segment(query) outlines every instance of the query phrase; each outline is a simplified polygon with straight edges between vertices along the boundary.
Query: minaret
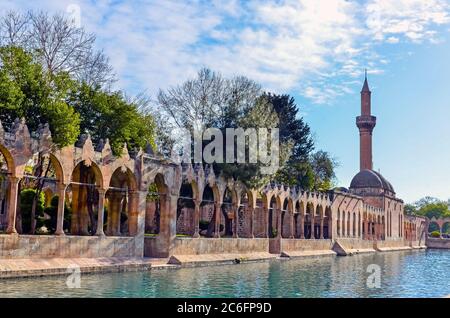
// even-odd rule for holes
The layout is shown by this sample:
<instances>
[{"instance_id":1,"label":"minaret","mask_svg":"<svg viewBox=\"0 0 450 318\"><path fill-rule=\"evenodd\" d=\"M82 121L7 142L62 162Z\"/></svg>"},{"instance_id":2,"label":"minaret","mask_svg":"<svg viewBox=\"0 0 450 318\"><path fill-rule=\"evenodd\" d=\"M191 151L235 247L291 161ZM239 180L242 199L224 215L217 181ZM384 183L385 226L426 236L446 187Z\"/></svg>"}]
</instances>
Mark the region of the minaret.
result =
<instances>
[{"instance_id":1,"label":"minaret","mask_svg":"<svg viewBox=\"0 0 450 318\"><path fill-rule=\"evenodd\" d=\"M361 92L361 116L356 117L356 124L359 129L360 135L360 170L364 170L366 169L373 170L372 153L372 131L376 124L376 117L371 115L371 92L369 89L367 78L367 70L365 73L365 80Z\"/></svg>"}]
</instances>

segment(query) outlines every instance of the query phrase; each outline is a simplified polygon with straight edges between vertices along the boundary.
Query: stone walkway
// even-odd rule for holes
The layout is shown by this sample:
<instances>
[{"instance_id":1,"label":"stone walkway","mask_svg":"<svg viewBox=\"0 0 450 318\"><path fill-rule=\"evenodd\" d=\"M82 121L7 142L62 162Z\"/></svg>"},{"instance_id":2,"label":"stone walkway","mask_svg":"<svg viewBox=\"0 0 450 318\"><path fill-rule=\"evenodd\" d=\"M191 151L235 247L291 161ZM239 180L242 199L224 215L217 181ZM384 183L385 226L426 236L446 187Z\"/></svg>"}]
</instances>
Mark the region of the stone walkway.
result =
<instances>
[{"instance_id":1,"label":"stone walkway","mask_svg":"<svg viewBox=\"0 0 450 318\"><path fill-rule=\"evenodd\" d=\"M177 266L167 264L168 259L138 258L54 258L50 259L0 259L0 279L5 278L34 277L37 276L62 275L73 273L78 267L82 273L98 273L115 272L138 271L143 271L153 269L172 268L176 268Z\"/></svg>"}]
</instances>

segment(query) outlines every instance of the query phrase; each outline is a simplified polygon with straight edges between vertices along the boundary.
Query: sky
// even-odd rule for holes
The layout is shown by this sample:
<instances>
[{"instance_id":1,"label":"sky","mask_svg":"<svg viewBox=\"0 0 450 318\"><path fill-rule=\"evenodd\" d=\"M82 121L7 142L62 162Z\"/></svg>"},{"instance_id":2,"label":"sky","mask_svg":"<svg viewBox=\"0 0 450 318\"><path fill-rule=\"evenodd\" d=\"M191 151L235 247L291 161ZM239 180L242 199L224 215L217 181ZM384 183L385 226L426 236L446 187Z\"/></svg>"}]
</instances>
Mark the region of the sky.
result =
<instances>
[{"instance_id":1,"label":"sky","mask_svg":"<svg viewBox=\"0 0 450 318\"><path fill-rule=\"evenodd\" d=\"M352 178L359 171L359 137L354 118L360 113L360 93L366 67L372 96L372 112L377 118L373 139L374 169L381 172L393 185L398 197L409 203L425 196L434 196L445 200L450 198L450 87L448 79L450 72L450 0L380 0L358 1L331 0L244 0L174 1L170 0L138 1L104 0L97 1L81 0L58 1L0 0L0 13L12 10L23 12L30 10L43 10L51 12L64 12L73 17L81 26L97 35L96 45L109 56L118 78L117 87L131 95L145 92L153 97L159 89L166 89L194 76L201 67L208 67L226 76L243 75L260 82L265 90L293 95L305 120L312 128L317 148L330 152L340 164L336 171L339 185L348 187Z\"/></svg>"}]
</instances>

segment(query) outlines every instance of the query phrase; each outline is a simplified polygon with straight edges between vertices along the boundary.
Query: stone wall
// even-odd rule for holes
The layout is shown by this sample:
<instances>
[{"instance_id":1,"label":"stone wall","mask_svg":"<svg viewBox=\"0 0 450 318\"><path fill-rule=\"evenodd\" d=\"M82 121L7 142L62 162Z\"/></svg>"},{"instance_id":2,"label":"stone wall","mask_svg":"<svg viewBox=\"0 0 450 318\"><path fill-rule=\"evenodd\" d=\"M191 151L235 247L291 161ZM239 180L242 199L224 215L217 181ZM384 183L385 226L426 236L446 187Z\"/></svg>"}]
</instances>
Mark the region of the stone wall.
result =
<instances>
[{"instance_id":1,"label":"stone wall","mask_svg":"<svg viewBox=\"0 0 450 318\"><path fill-rule=\"evenodd\" d=\"M411 242L403 240L404 239L391 239L393 240L377 241L376 243L376 247L379 248L390 248L401 247L410 246L411 244Z\"/></svg>"},{"instance_id":2,"label":"stone wall","mask_svg":"<svg viewBox=\"0 0 450 318\"><path fill-rule=\"evenodd\" d=\"M426 244L427 248L446 249L450 249L450 239L432 238L427 238Z\"/></svg>"},{"instance_id":3,"label":"stone wall","mask_svg":"<svg viewBox=\"0 0 450 318\"><path fill-rule=\"evenodd\" d=\"M0 235L0 258L4 259L19 258L86 258L109 257L142 257L142 245L137 238L131 237L104 237L102 238L94 236L67 236L23 235Z\"/></svg>"},{"instance_id":4,"label":"stone wall","mask_svg":"<svg viewBox=\"0 0 450 318\"><path fill-rule=\"evenodd\" d=\"M173 243L170 255L188 255L211 254L218 254L237 253L241 254L250 253L269 252L269 239L221 238L216 239L210 238L176 238ZM157 241L155 237L145 237L145 245L144 256L151 257L158 254Z\"/></svg>"},{"instance_id":5,"label":"stone wall","mask_svg":"<svg viewBox=\"0 0 450 318\"><path fill-rule=\"evenodd\" d=\"M342 246L346 249L354 250L359 249L373 249L374 247L374 241L368 240L364 240L356 238L340 238L336 240L341 246Z\"/></svg>"},{"instance_id":6,"label":"stone wall","mask_svg":"<svg viewBox=\"0 0 450 318\"><path fill-rule=\"evenodd\" d=\"M331 250L332 246L332 240L324 239L308 240L310 239L282 239L281 244L281 249L283 252L288 251L304 251L325 250Z\"/></svg>"}]
</instances>

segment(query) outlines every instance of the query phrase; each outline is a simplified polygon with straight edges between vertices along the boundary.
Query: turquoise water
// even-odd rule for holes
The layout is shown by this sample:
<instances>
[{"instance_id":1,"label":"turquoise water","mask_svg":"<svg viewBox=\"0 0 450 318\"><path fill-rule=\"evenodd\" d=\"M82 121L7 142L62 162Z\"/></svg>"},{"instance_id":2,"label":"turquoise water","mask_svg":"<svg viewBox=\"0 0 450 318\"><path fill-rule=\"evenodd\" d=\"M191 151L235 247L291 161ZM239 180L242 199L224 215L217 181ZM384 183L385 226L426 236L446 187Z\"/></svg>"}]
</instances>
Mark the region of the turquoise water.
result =
<instances>
[{"instance_id":1,"label":"turquoise water","mask_svg":"<svg viewBox=\"0 0 450 318\"><path fill-rule=\"evenodd\" d=\"M88 275L81 275L81 288L67 288L65 277L0 280L0 297L7 297L441 297L450 294L450 250L428 250L422 251L391 252L343 257L326 257L292 260L276 260L258 263L164 270L154 270L149 272ZM366 284L369 275L366 271L369 264L377 264L381 270L380 277L380 288L368 288Z\"/></svg>"}]
</instances>

